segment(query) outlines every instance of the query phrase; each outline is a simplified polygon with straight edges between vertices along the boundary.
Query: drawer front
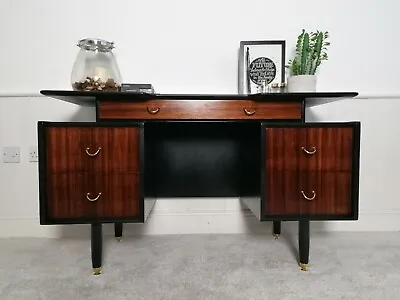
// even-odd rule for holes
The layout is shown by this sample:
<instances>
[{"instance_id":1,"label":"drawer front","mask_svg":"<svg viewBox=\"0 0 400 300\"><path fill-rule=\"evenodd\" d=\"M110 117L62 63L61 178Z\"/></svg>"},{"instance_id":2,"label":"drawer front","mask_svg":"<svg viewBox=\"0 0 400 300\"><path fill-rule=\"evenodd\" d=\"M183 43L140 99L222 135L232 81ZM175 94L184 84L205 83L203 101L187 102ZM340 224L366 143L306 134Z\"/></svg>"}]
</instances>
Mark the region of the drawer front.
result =
<instances>
[{"instance_id":1,"label":"drawer front","mask_svg":"<svg viewBox=\"0 0 400 300\"><path fill-rule=\"evenodd\" d=\"M300 215L318 216L319 215L344 216L352 214L352 175L348 172L324 172L304 171L302 172L277 170L269 169L266 175L265 188L265 196L266 202L264 206L264 211L265 215L279 216Z\"/></svg>"},{"instance_id":2,"label":"drawer front","mask_svg":"<svg viewBox=\"0 0 400 300\"><path fill-rule=\"evenodd\" d=\"M317 127L318 125L311 127L305 127L307 124L294 127L278 127L265 129L265 140L266 164L270 167L280 170L298 170L343 171L352 171L355 131L353 127Z\"/></svg>"},{"instance_id":3,"label":"drawer front","mask_svg":"<svg viewBox=\"0 0 400 300\"><path fill-rule=\"evenodd\" d=\"M68 172L102 172L106 173L113 172L140 172L140 129L136 127L96 127L78 126L58 126L46 128L44 145L46 154L45 158L47 171L51 173Z\"/></svg>"},{"instance_id":4,"label":"drawer front","mask_svg":"<svg viewBox=\"0 0 400 300\"><path fill-rule=\"evenodd\" d=\"M47 217L53 221L61 220L65 221L69 220L71 221L76 220L78 224L80 220L89 221L97 221L108 220L118 218L128 218L138 219L140 215L140 205L141 201L140 184L140 178L138 174L132 173L117 173L110 175L105 175L98 173L56 173L48 177L47 184Z\"/></svg>"},{"instance_id":5,"label":"drawer front","mask_svg":"<svg viewBox=\"0 0 400 300\"><path fill-rule=\"evenodd\" d=\"M250 119L288 119L301 120L302 112L301 103L265 102L259 102L243 100L151 100L144 102L101 101L99 104L98 115L99 119L137 119L141 120L182 119L200 119L211 120L240 119L245 120Z\"/></svg>"}]
</instances>

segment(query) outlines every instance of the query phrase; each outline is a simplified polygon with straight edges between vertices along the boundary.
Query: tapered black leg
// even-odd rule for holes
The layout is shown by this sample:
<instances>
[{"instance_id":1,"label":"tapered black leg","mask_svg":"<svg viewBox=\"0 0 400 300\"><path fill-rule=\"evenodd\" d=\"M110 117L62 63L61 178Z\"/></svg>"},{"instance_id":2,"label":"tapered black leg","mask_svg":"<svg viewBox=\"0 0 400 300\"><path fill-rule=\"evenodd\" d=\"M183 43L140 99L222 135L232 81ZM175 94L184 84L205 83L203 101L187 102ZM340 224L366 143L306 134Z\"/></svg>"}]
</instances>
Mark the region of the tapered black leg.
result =
<instances>
[{"instance_id":1,"label":"tapered black leg","mask_svg":"<svg viewBox=\"0 0 400 300\"><path fill-rule=\"evenodd\" d=\"M100 223L93 223L95 224L91 224L91 246L92 264L94 275L98 275L101 274L102 266L102 224Z\"/></svg>"},{"instance_id":2,"label":"tapered black leg","mask_svg":"<svg viewBox=\"0 0 400 300\"><path fill-rule=\"evenodd\" d=\"M122 237L123 229L123 223L114 223L114 227L115 237L118 242L121 241Z\"/></svg>"},{"instance_id":3,"label":"tapered black leg","mask_svg":"<svg viewBox=\"0 0 400 300\"><path fill-rule=\"evenodd\" d=\"M273 235L275 239L278 239L281 233L281 221L273 221Z\"/></svg>"},{"instance_id":4,"label":"tapered black leg","mask_svg":"<svg viewBox=\"0 0 400 300\"><path fill-rule=\"evenodd\" d=\"M299 221L299 262L301 269L301 270L306 271L308 266L309 260L310 237L310 221L306 220L301 220L303 221Z\"/></svg>"}]
</instances>

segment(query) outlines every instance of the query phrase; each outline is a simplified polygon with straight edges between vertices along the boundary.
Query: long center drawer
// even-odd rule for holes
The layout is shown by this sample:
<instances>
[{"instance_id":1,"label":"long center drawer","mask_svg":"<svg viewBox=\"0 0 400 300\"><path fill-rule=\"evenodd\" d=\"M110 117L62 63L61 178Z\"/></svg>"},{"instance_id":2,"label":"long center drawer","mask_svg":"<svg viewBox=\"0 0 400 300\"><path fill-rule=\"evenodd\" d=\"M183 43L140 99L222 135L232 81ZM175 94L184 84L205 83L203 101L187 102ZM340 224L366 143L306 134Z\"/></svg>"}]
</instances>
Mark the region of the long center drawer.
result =
<instances>
[{"instance_id":1,"label":"long center drawer","mask_svg":"<svg viewBox=\"0 0 400 300\"><path fill-rule=\"evenodd\" d=\"M252 119L256 120L263 119L285 119L300 120L302 116L302 107L301 103L295 102L262 102L243 100L161 100L153 100L137 102L117 101L100 101L98 105L98 118L112 120L120 119L159 120L164 119L168 120L179 119L203 119L207 120L242 119Z\"/></svg>"}]
</instances>

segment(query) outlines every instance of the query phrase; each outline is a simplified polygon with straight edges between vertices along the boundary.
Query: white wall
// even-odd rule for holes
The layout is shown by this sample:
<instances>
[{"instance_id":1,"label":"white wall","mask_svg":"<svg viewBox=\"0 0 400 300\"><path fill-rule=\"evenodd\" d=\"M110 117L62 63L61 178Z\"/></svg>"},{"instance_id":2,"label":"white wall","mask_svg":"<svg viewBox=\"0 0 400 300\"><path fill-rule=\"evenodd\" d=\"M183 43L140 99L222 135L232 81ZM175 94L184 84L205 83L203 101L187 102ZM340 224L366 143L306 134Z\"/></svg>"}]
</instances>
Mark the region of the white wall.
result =
<instances>
[{"instance_id":1,"label":"white wall","mask_svg":"<svg viewBox=\"0 0 400 300\"><path fill-rule=\"evenodd\" d=\"M28 146L36 144L36 121L94 120L94 111L44 97L22 97L23 94L35 95L42 89L70 89L69 77L78 48L74 46L79 39L86 37L99 37L115 40L117 57L125 82L152 82L159 93L236 93L237 51L240 40L286 39L289 53L301 28L329 30L331 34L330 60L320 68L318 90L357 90L363 95L362 99L345 100L313 108L308 118L312 120L362 120L362 134L360 198L360 220L356 222L313 222L313 230L400 230L400 204L398 200L397 183L399 176L400 129L397 125L397 116L400 109L400 95L397 70L400 65L400 57L397 52L400 43L396 37L400 22L394 15L400 8L396 1L325 1L323 5L318 0L298 1L237 0L173 1L95 1L40 1L2 0L0 4L0 35L2 42L0 53L0 94L7 97L0 97L0 146L21 146L22 160L20 164L0 164L0 236L51 236L88 234L88 226L59 227L55 226L40 226L38 220L38 188L37 163L28 163ZM148 225L128 225L130 233L227 232L270 231L270 224L260 224L242 212L237 199L210 199L205 201L169 199L158 203Z\"/></svg>"},{"instance_id":2,"label":"white wall","mask_svg":"<svg viewBox=\"0 0 400 300\"><path fill-rule=\"evenodd\" d=\"M236 92L237 50L240 40L286 39L290 49L294 45L301 28L329 30L331 34L330 62L321 69L319 87L325 90L356 90L364 94L398 93L398 67L400 63L398 32L399 24L398 14L400 3L392 0L327 0L322 2L317 0L292 0L282 1L260 0L171 0L113 1L99 0L95 2L77 0L57 1L1 0L0 5L0 35L1 39L0 62L0 93L25 93L37 92L41 89L60 89L69 88L69 76L78 49L75 45L79 39L87 37L100 37L115 41L121 71L126 82L152 82L158 92Z\"/></svg>"}]
</instances>

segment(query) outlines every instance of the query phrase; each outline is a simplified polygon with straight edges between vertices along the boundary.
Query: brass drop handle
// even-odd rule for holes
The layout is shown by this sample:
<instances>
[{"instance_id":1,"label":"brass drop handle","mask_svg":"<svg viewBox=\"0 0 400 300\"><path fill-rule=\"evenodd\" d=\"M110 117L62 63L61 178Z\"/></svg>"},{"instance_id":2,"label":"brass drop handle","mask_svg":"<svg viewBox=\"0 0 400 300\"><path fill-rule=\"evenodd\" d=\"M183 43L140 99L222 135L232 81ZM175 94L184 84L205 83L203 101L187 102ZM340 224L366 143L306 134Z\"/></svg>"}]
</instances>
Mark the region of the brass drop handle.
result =
<instances>
[{"instance_id":1,"label":"brass drop handle","mask_svg":"<svg viewBox=\"0 0 400 300\"><path fill-rule=\"evenodd\" d=\"M315 154L317 150L316 147L312 147L311 149L312 149L311 151L304 147L302 147L302 150L309 155L311 155Z\"/></svg>"},{"instance_id":2,"label":"brass drop handle","mask_svg":"<svg viewBox=\"0 0 400 300\"><path fill-rule=\"evenodd\" d=\"M100 198L101 194L101 193L102 192L98 193L97 197L93 198L90 197L90 193L87 193L86 196L87 200L91 202L95 202L96 201Z\"/></svg>"},{"instance_id":3,"label":"brass drop handle","mask_svg":"<svg viewBox=\"0 0 400 300\"><path fill-rule=\"evenodd\" d=\"M155 109L150 109L147 105L147 111L151 114L157 114L160 110L160 108L159 107Z\"/></svg>"},{"instance_id":4,"label":"brass drop handle","mask_svg":"<svg viewBox=\"0 0 400 300\"><path fill-rule=\"evenodd\" d=\"M315 191L313 189L312 193L312 197L308 197L304 192L303 189L301 192L303 197L309 201L311 201L315 199L316 195Z\"/></svg>"},{"instance_id":5,"label":"brass drop handle","mask_svg":"<svg viewBox=\"0 0 400 300\"><path fill-rule=\"evenodd\" d=\"M99 154L99 153L101 149L101 147L98 147L97 151L94 153L90 153L89 150L90 152L90 148L86 148L86 154L89 156L93 157Z\"/></svg>"},{"instance_id":6,"label":"brass drop handle","mask_svg":"<svg viewBox=\"0 0 400 300\"><path fill-rule=\"evenodd\" d=\"M255 114L256 110L249 111L245 106L244 108L243 108L246 115L250 116L254 114Z\"/></svg>"}]
</instances>

